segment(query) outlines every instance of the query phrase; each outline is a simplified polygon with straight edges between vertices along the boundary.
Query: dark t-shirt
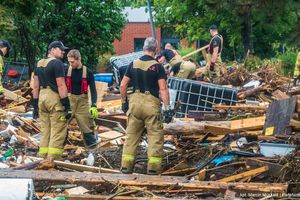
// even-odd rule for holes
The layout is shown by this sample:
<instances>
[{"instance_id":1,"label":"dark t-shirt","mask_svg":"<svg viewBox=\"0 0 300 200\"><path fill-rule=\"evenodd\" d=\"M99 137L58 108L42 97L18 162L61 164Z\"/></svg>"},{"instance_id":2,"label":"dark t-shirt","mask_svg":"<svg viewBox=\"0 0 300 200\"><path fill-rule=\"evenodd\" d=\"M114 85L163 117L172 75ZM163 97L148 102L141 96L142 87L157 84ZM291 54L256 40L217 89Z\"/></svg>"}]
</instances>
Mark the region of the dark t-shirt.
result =
<instances>
[{"instance_id":1,"label":"dark t-shirt","mask_svg":"<svg viewBox=\"0 0 300 200\"><path fill-rule=\"evenodd\" d=\"M162 53L161 56L164 56L166 59L168 63L175 55L173 51L169 49L165 49Z\"/></svg>"},{"instance_id":2,"label":"dark t-shirt","mask_svg":"<svg viewBox=\"0 0 300 200\"><path fill-rule=\"evenodd\" d=\"M216 47L219 47L218 53L220 53L222 49L222 46L220 37L222 37L222 36L218 34L214 36L210 42L208 51L211 55L213 53L213 49Z\"/></svg>"},{"instance_id":3,"label":"dark t-shirt","mask_svg":"<svg viewBox=\"0 0 300 200\"><path fill-rule=\"evenodd\" d=\"M134 90L138 89L142 92L145 92L147 87L148 87L149 92L154 96L158 98L159 98L159 89L158 80L162 79L166 79L166 76L165 71L162 65L160 64L155 64L150 67L147 71L144 71L140 69L134 69L133 66L133 61L128 67L126 71L125 75L131 79L131 82L134 88ZM150 56L146 55L145 55L140 58L140 60L145 61L155 60L154 59L154 58ZM143 79L144 75L146 76L145 80Z\"/></svg>"},{"instance_id":4,"label":"dark t-shirt","mask_svg":"<svg viewBox=\"0 0 300 200\"><path fill-rule=\"evenodd\" d=\"M48 63L46 67L36 67L33 74L38 76L40 86L43 87L49 86L53 91L58 92L58 87L56 82L56 78L63 77L65 77L64 66L63 62L61 60L57 59L53 59Z\"/></svg>"},{"instance_id":5,"label":"dark t-shirt","mask_svg":"<svg viewBox=\"0 0 300 200\"><path fill-rule=\"evenodd\" d=\"M72 89L71 94L78 95L82 94L81 93L82 78L83 68L79 68L81 69L74 69L72 70L71 79ZM87 82L90 87L91 97L92 104L96 104L97 100L97 94L93 72L88 68L87 69ZM66 71L66 75L67 75L68 69L67 67Z\"/></svg>"}]
</instances>

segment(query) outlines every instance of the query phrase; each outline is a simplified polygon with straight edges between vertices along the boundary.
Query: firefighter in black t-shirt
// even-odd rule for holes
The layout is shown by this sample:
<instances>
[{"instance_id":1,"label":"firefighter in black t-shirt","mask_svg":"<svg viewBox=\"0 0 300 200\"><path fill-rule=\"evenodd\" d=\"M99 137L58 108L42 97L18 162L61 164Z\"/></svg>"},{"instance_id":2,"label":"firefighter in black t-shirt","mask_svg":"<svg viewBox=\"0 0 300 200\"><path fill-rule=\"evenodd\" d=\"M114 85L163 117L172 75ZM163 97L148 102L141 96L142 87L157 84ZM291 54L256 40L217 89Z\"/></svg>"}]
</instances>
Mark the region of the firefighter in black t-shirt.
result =
<instances>
[{"instance_id":1,"label":"firefighter in black t-shirt","mask_svg":"<svg viewBox=\"0 0 300 200\"><path fill-rule=\"evenodd\" d=\"M51 162L57 157L61 156L63 152L63 144L65 140L67 132L67 119L71 116L70 111L70 106L67 89L65 81L64 63L60 59L64 57L64 52L67 48L59 41L53 41L48 47L48 58L39 60L34 72L33 104L34 109L33 118L40 117L41 129L41 137L39 149L39 154Z\"/></svg>"},{"instance_id":2,"label":"firefighter in black t-shirt","mask_svg":"<svg viewBox=\"0 0 300 200\"><path fill-rule=\"evenodd\" d=\"M220 77L221 73L221 64L222 66L221 54L223 47L223 37L219 34L218 33L217 26L215 25L211 25L209 29L211 34L212 38L210 41L208 51L207 57L206 74L209 78L211 82L213 82L215 78Z\"/></svg>"},{"instance_id":3,"label":"firefighter in black t-shirt","mask_svg":"<svg viewBox=\"0 0 300 200\"><path fill-rule=\"evenodd\" d=\"M165 60L168 62L171 67L171 71L170 75L173 76L180 78L191 79L195 77L196 65L193 63L189 61L184 61L180 55L175 51L170 43L167 43L165 46L165 50L163 51L159 60L160 63L163 64Z\"/></svg>"},{"instance_id":4,"label":"firefighter in black t-shirt","mask_svg":"<svg viewBox=\"0 0 300 200\"><path fill-rule=\"evenodd\" d=\"M148 140L148 161L147 174L156 174L160 173L163 153L164 136L163 135L163 126L161 118L160 105L162 100L165 106L164 117L164 122L169 123L172 118L172 111L170 110L169 91L166 82L166 75L163 66L156 61L154 57L157 47L157 41L153 38L150 37L145 40L143 49L145 54L140 58L133 61L129 66L122 80L121 85L122 109L128 116L128 122L126 132L126 140L123 148L121 169L122 173L132 173L136 154L136 150L139 144L142 134L146 127ZM131 82L134 88L134 92L129 99L129 107L128 109L127 92L127 87Z\"/></svg>"}]
</instances>

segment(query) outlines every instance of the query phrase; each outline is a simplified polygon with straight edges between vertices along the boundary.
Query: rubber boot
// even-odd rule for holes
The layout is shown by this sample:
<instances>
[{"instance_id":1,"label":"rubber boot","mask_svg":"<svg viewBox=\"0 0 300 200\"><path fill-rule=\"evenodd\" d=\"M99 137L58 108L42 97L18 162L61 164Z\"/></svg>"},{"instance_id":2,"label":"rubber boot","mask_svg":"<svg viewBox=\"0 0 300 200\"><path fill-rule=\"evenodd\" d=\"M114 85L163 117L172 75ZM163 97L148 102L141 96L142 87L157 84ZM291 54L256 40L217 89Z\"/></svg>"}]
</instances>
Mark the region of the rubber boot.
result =
<instances>
[{"instance_id":1,"label":"rubber boot","mask_svg":"<svg viewBox=\"0 0 300 200\"><path fill-rule=\"evenodd\" d=\"M88 149L95 149L97 145L96 137L95 136L94 132L89 132L91 133L84 133L83 135L84 141Z\"/></svg>"}]
</instances>

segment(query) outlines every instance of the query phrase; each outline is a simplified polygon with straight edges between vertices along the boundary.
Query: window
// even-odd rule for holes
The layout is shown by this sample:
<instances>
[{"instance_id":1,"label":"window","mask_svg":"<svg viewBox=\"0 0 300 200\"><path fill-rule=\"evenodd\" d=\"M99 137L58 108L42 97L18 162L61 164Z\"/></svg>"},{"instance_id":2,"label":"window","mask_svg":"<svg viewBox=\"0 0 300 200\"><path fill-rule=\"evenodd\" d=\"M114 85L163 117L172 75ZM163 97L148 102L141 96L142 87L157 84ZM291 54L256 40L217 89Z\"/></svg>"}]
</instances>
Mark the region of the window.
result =
<instances>
[{"instance_id":1,"label":"window","mask_svg":"<svg viewBox=\"0 0 300 200\"><path fill-rule=\"evenodd\" d=\"M144 42L146 38L134 38L134 52L140 51L144 50L143 49Z\"/></svg>"}]
</instances>

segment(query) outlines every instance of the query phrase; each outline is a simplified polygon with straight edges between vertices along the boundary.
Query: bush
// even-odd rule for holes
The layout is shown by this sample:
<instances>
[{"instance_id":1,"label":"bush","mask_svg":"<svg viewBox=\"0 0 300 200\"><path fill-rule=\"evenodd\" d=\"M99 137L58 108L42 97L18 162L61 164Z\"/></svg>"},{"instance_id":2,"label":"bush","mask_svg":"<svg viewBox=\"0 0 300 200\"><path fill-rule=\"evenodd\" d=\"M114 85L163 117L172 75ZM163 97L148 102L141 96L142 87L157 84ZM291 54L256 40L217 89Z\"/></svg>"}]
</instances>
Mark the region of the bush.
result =
<instances>
[{"instance_id":1,"label":"bush","mask_svg":"<svg viewBox=\"0 0 300 200\"><path fill-rule=\"evenodd\" d=\"M282 68L284 75L294 76L293 75L294 69L296 61L297 53L295 52L287 51L286 53L282 54L278 54L276 57L276 59L280 60L282 63Z\"/></svg>"},{"instance_id":2,"label":"bush","mask_svg":"<svg viewBox=\"0 0 300 200\"><path fill-rule=\"evenodd\" d=\"M256 69L260 67L260 66L263 62L263 60L258 57L254 55L252 55L250 54L247 59L247 60L245 64L245 68L250 71L254 69Z\"/></svg>"},{"instance_id":3,"label":"bush","mask_svg":"<svg viewBox=\"0 0 300 200\"><path fill-rule=\"evenodd\" d=\"M98 58L98 63L97 72L98 72L102 73L106 71L106 70L110 65L109 60L110 62L110 58L114 55L109 55L109 54L107 55L100 55Z\"/></svg>"}]
</instances>

